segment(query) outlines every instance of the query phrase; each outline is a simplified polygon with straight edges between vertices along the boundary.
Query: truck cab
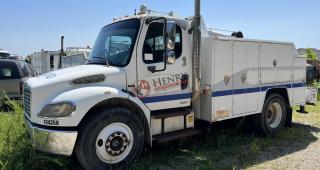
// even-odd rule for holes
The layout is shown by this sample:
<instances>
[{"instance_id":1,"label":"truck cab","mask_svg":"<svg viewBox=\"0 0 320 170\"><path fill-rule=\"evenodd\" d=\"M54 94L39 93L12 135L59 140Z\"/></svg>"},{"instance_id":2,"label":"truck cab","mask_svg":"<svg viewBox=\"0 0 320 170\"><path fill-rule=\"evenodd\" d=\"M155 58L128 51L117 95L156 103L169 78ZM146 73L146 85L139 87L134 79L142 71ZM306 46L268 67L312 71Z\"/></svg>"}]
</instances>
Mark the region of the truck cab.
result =
<instances>
[{"instance_id":1,"label":"truck cab","mask_svg":"<svg viewBox=\"0 0 320 170\"><path fill-rule=\"evenodd\" d=\"M191 70L189 49L191 49L189 41L190 37L188 30L190 27L189 23L185 20L172 17L161 17L154 15L137 15L137 16L120 19L113 22L112 24L102 28L89 58L89 64L95 64L104 65L117 68L125 73L126 84L122 84L124 89L134 94L143 101L150 110L157 110L188 106L190 105L191 91L190 86L188 86L190 72ZM172 96L170 100L160 98L156 96ZM172 37L166 36L171 31Z\"/></svg>"},{"instance_id":2,"label":"truck cab","mask_svg":"<svg viewBox=\"0 0 320 170\"><path fill-rule=\"evenodd\" d=\"M37 149L46 152L68 156L75 154L83 167L87 169L104 169L108 167L119 167L126 166L139 157L143 150L145 145L150 145L154 142L162 143L197 135L201 133L201 129L195 126L195 122L205 122L209 124L219 121L252 115L257 131L266 134L272 134L277 132L291 121L291 106L304 103L305 65L305 59L298 56L293 44L289 43L246 39L235 37L210 36L200 16L200 1L196 0L195 16L190 18L181 18L171 13L167 15L152 14L145 6L141 7L139 14L114 19L112 23L102 28L99 33L88 60L88 64L54 71L28 80L24 87L24 110L27 130L31 141Z\"/></svg>"},{"instance_id":3,"label":"truck cab","mask_svg":"<svg viewBox=\"0 0 320 170\"><path fill-rule=\"evenodd\" d=\"M115 164L131 162L135 157L141 153L145 143L151 145L154 140L153 136L186 129L193 129L194 116L190 108L192 95L190 82L191 62L191 36L189 32L191 21L171 16L163 16L148 14L144 12L140 14L115 20L110 24L101 29L88 60L88 64L54 71L28 80L25 85L24 94L26 124L30 138L37 149L54 154L70 155L74 153L79 156L79 160L86 159L82 154L89 153L94 157L98 157L98 164L86 161L88 164L82 165L88 169L105 164ZM110 128L100 127L95 133L93 126L105 124L104 119L108 121L115 119L114 123L109 124ZM96 146L88 151L85 146L91 142ZM95 134L93 141L87 141L89 134ZM129 117L132 123L124 124ZM159 117L152 118L152 111ZM167 110L166 114L161 114L163 110ZM119 116L114 115L113 112L118 112ZM168 122L164 128L164 121ZM169 111L176 108L178 111ZM194 130L189 134L195 134ZM152 121L154 126L150 127ZM110 118L101 118L105 116Z\"/></svg>"}]
</instances>

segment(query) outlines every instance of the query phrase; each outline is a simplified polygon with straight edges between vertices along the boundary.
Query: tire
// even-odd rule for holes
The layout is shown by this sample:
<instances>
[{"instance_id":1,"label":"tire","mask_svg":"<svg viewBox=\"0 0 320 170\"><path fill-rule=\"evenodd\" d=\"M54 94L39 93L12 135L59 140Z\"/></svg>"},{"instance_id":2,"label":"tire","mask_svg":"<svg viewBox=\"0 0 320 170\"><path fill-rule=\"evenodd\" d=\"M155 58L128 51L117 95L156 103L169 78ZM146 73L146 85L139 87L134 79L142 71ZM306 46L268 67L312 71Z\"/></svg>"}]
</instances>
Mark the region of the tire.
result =
<instances>
[{"instance_id":1,"label":"tire","mask_svg":"<svg viewBox=\"0 0 320 170\"><path fill-rule=\"evenodd\" d=\"M144 130L140 121L136 115L127 109L119 108L111 108L111 109L99 111L86 121L85 125L80 128L79 134L75 150L76 156L79 162L84 168L89 170L93 169L93 170L121 168L128 166L132 162L140 156L144 148Z\"/></svg>"},{"instance_id":2,"label":"tire","mask_svg":"<svg viewBox=\"0 0 320 170\"><path fill-rule=\"evenodd\" d=\"M261 114L258 114L253 117L253 122L255 129L258 133L263 135L274 134L281 130L285 125L287 116L287 106L286 102L282 96L278 94L270 94L272 95L268 96L264 104L263 109Z\"/></svg>"}]
</instances>

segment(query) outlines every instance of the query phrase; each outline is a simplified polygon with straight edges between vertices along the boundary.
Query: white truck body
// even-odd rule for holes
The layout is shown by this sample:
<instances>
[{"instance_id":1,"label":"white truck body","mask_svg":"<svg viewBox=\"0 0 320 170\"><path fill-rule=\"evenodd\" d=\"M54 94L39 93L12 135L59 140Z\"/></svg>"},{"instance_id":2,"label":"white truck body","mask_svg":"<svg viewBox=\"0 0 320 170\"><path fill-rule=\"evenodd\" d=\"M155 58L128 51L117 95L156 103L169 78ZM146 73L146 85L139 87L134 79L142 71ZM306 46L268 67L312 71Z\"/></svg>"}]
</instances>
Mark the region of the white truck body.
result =
<instances>
[{"instance_id":1,"label":"white truck body","mask_svg":"<svg viewBox=\"0 0 320 170\"><path fill-rule=\"evenodd\" d=\"M211 91L206 94L201 96L201 113L197 116L201 119L213 122L257 113L261 113L267 91L274 88L283 88L287 90L290 106L297 105L304 105L305 101L303 97L305 88L305 78L304 74L306 69L304 65L305 61L304 57L300 56L292 43L244 39L219 37L209 37L202 43L207 45L206 50L202 62L202 84L211 87Z\"/></svg>"},{"instance_id":2,"label":"white truck body","mask_svg":"<svg viewBox=\"0 0 320 170\"><path fill-rule=\"evenodd\" d=\"M193 72L192 52L194 44L192 42L191 21L186 19L172 16L163 16L159 19L176 23L174 61L166 62L157 61L158 54L149 52L148 43L153 43L152 49L161 48L162 40L157 37L155 30L161 26L161 22L152 22L160 16L143 13L119 19L102 29L95 46L90 56L91 64L72 67L51 72L28 80L25 86L25 111L27 128L35 146L40 150L56 154L71 155L75 146L80 147L79 141L86 140L83 133L80 129L90 123L88 117L95 118L104 113L96 113L97 109L107 110L113 107L132 110L132 114L138 115L143 129L144 141L151 145L153 141L167 141L166 135L171 133L171 138L178 138L184 131L196 128L194 122L199 120L210 123L244 116L265 114L266 102L270 102L268 96L279 96L271 104L279 115L285 113L288 115L280 115L281 126L276 124L280 128L284 126L285 117L290 118L290 112L285 111L295 105L305 105L305 58L300 56L292 43L271 41L255 40L221 36L209 33L202 22L201 30L200 97L192 98L194 94L192 82ZM108 147L106 151L98 147L104 144L109 147L108 141L116 138L110 134L114 132L116 136L131 136L138 131L125 130L129 126L118 123L112 123L100 131L108 137L107 141L96 139L96 151L92 152L99 155L100 161L109 164L116 164L124 160L131 151L126 152L126 148L122 148L124 153L119 151L120 155L112 155L117 153ZM41 116L46 108L52 105L56 107L61 103L67 105L74 109L68 116L59 117L45 116ZM128 148L137 147L135 143L125 143ZM106 58L101 58L100 51L103 47ZM115 35L102 41L105 36L112 34L114 30ZM136 36L130 40L127 36L134 32ZM116 60L121 56L128 56L128 59ZM85 160L82 166L91 167ZM117 57L105 59L110 55L114 55ZM123 33L122 27L129 32ZM117 113L112 113L113 117L117 117ZM98 120L98 123L109 120ZM154 29L150 36L149 30ZM115 66L117 62L122 66ZM93 128L90 133L95 134ZM123 135L117 134L120 130ZM100 41L104 42L101 47ZM151 36L152 41L148 41ZM109 29L113 30L106 33Z\"/></svg>"}]
</instances>

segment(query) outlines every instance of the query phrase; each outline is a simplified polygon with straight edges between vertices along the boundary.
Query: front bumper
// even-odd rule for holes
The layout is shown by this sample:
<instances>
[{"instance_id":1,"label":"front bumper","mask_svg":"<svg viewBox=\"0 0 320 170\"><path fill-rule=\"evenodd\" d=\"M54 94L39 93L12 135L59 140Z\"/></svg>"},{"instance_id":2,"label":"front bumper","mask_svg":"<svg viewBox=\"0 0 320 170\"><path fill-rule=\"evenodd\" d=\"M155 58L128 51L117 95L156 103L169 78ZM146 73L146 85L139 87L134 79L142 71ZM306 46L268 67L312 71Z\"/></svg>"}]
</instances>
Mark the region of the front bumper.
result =
<instances>
[{"instance_id":1,"label":"front bumper","mask_svg":"<svg viewBox=\"0 0 320 170\"><path fill-rule=\"evenodd\" d=\"M77 131L69 131L51 130L34 126L32 124L28 119L29 118L25 117L25 125L28 133L28 137L29 137L32 144L36 149L41 151L53 154L69 156L71 156L72 153L75 145L78 133Z\"/></svg>"}]
</instances>

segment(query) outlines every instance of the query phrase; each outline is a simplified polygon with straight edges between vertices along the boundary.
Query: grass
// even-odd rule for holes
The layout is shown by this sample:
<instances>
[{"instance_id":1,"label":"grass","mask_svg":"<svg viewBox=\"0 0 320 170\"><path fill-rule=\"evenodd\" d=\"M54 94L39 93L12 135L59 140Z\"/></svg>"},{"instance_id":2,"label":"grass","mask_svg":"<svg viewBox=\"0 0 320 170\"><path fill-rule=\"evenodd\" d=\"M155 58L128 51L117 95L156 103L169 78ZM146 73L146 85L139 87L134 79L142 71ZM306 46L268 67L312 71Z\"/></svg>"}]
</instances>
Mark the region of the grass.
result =
<instances>
[{"instance_id":1,"label":"grass","mask_svg":"<svg viewBox=\"0 0 320 170\"><path fill-rule=\"evenodd\" d=\"M264 164L269 161L301 150L305 148L312 143L320 139L320 102L318 106L307 106L306 109L310 113L304 114L294 113L293 117L294 123L292 128L284 129L274 136L269 136L263 137L255 135L250 129L243 130L238 128L237 122L230 122L228 125L222 124L215 125L213 131L207 135L196 139L191 139L167 144L157 145L153 148L148 150L143 154L141 159L132 165L130 169L229 169L242 169L254 167L255 165ZM0 170L13 169L79 169L79 165L72 158L48 155L34 150L28 142L23 124L23 117L20 105L17 103L9 101L10 112L0 113Z\"/></svg>"},{"instance_id":2,"label":"grass","mask_svg":"<svg viewBox=\"0 0 320 170\"><path fill-rule=\"evenodd\" d=\"M0 170L13 169L23 170L28 169L58 169L56 168L69 169L69 160L64 157L53 157L46 154L35 151L30 144L27 139L27 135L25 129L23 125L23 116L21 106L22 105L17 102L2 99L0 102L4 102L6 106L6 112L0 112Z\"/></svg>"}]
</instances>

